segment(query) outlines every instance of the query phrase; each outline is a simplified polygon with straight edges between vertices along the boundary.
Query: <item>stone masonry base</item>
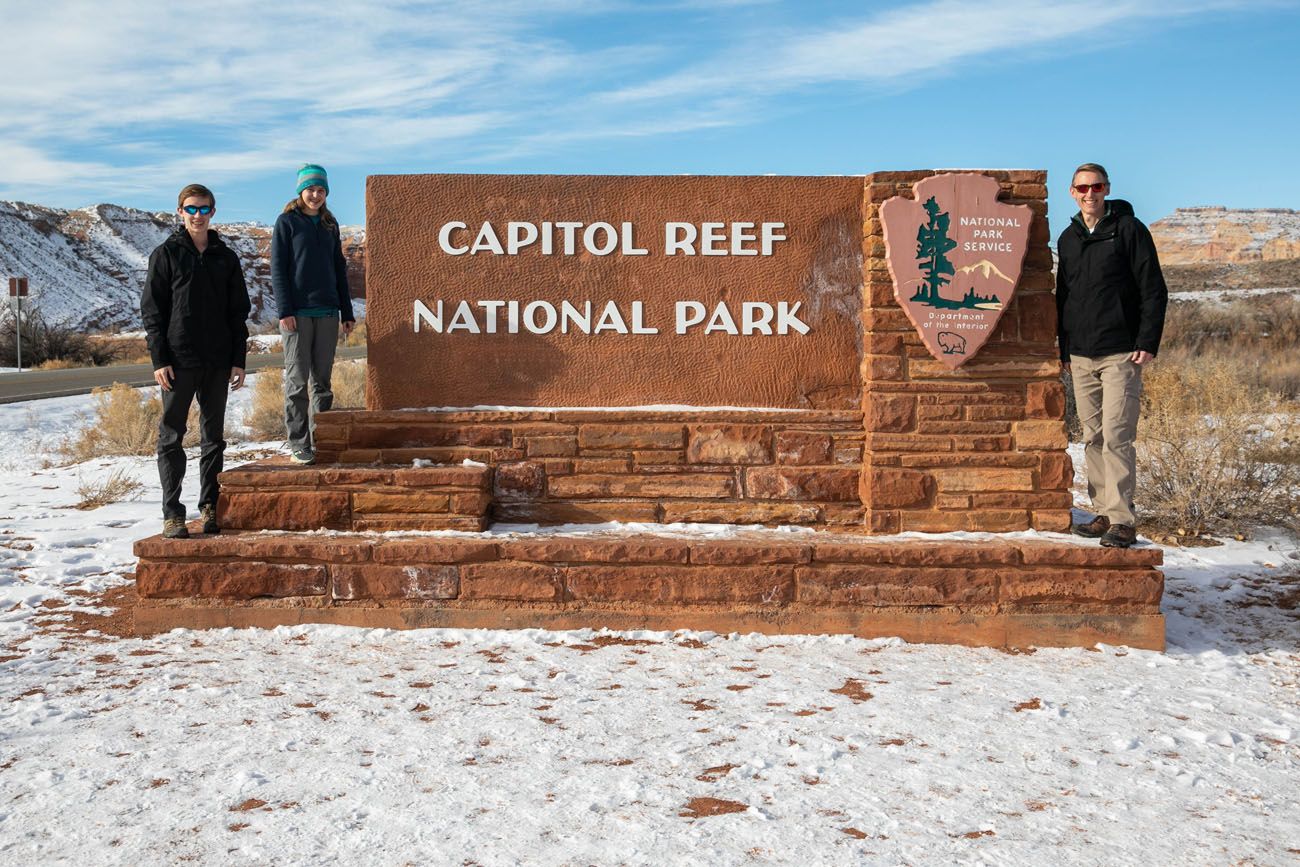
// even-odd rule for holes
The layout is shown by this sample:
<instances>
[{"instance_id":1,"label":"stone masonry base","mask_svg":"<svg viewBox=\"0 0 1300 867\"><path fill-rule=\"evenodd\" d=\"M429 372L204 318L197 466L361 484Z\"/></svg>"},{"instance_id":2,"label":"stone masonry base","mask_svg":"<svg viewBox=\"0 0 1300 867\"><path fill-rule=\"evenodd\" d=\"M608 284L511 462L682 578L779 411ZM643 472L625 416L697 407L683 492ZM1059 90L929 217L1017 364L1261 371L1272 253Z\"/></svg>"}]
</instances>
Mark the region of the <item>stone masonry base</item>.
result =
<instances>
[{"instance_id":1,"label":"stone masonry base","mask_svg":"<svg viewBox=\"0 0 1300 867\"><path fill-rule=\"evenodd\" d=\"M174 628L238 627L317 623L382 627L693 629L723 632L828 633L993 647L1088 646L1100 642L1163 650L1164 620L1158 609L1163 587L1159 549L1105 549L1068 540L991 536L974 541L754 530L723 538L676 533L422 534L235 532L186 540L143 539L138 544L136 631L142 635Z\"/></svg>"}]
</instances>

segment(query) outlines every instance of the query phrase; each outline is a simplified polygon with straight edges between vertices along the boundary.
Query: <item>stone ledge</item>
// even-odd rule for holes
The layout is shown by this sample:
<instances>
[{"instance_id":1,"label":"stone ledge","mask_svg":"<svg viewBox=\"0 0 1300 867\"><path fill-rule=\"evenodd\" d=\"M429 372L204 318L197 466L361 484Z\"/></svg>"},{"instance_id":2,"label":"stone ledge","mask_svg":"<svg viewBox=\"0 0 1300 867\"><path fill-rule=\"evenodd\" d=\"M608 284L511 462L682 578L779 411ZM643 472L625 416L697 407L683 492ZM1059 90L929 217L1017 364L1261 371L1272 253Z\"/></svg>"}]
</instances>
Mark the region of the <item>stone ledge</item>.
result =
<instances>
[{"instance_id":1,"label":"stone ledge","mask_svg":"<svg viewBox=\"0 0 1300 867\"><path fill-rule=\"evenodd\" d=\"M1068 566L1111 568L1157 567L1163 563L1163 550L1157 547L1106 548L1069 539L998 537L979 539L941 539L915 535L894 537L825 532L791 534L783 531L752 530L716 538L666 532L650 532L631 535L588 533L551 533L541 534L493 533L453 535L260 532L233 532L174 541L155 535L135 542L134 555L147 560L291 559L297 562L399 562L403 560L449 563L499 559L533 559L551 562L615 562L633 557L632 562L721 563L766 562L815 562L927 567L967 567L991 565ZM734 559L743 552L749 554L749 560Z\"/></svg>"},{"instance_id":2,"label":"stone ledge","mask_svg":"<svg viewBox=\"0 0 1300 867\"><path fill-rule=\"evenodd\" d=\"M1161 614L1048 613L1026 612L961 612L943 609L860 608L851 610L788 606L775 611L742 606L697 606L675 605L639 606L637 610L593 605L550 607L514 605L468 606L449 604L432 607L385 607L353 605L325 608L278 605L170 604L143 599L135 610L134 628L138 635L150 635L178 628L272 628L283 625L326 624L373 628L598 629L667 631L685 629L726 633L799 634L847 634L865 638L898 637L910 642L1005 648L1054 647L1089 647L1101 643L1161 651L1165 649L1165 620Z\"/></svg>"},{"instance_id":3,"label":"stone ledge","mask_svg":"<svg viewBox=\"0 0 1300 867\"><path fill-rule=\"evenodd\" d=\"M1150 647L1163 586L1160 549L1107 549L1048 539L933 540L922 538L751 531L719 539L689 534L555 534L373 535L305 533L233 533L187 540L146 539L136 543L138 596L161 612L150 622L199 626L216 617L242 623L349 622L338 610L444 610L452 613L403 614L401 624L386 613L367 614L373 621L417 626L421 619L459 625L489 621L496 627L566 622L609 626L660 611L662 628L734 629L761 619L780 631L844 631L980 644L1012 641L1005 636L1041 635L1039 643L1073 645L1085 638ZM504 607L536 615L524 624L486 614ZM710 624L699 628L670 618L673 610ZM314 611L311 621L298 620L297 608ZM888 632L885 623L906 625L908 632ZM1076 623L1057 636L1051 624ZM698 606L725 606L705 616ZM612 606L622 619L602 620ZM273 610L278 614L228 613Z\"/></svg>"}]
</instances>

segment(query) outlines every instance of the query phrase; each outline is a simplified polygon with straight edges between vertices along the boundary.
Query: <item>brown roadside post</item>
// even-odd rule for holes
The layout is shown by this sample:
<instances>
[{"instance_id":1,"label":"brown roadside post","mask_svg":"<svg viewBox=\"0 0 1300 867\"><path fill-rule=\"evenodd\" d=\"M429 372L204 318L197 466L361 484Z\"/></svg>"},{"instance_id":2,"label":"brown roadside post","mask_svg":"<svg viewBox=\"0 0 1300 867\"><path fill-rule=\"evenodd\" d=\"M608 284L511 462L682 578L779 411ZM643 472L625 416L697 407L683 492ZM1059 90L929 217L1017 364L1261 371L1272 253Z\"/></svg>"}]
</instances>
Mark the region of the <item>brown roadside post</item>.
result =
<instances>
[{"instance_id":1,"label":"brown roadside post","mask_svg":"<svg viewBox=\"0 0 1300 867\"><path fill-rule=\"evenodd\" d=\"M28 277L9 277L9 296L14 299L15 311L16 359L18 371L22 372L21 341L21 322L22 298L28 295Z\"/></svg>"}]
</instances>

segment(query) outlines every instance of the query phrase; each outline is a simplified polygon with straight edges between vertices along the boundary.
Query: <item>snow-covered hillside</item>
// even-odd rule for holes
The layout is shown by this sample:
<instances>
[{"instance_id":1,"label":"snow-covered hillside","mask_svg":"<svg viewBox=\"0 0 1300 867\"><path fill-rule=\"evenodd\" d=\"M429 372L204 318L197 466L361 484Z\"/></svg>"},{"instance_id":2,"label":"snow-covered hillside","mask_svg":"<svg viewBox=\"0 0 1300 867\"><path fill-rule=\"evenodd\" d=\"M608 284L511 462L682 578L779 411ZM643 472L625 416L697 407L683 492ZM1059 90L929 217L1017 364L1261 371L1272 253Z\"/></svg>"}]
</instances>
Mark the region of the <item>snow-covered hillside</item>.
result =
<instances>
[{"instance_id":1,"label":"snow-covered hillside","mask_svg":"<svg viewBox=\"0 0 1300 867\"><path fill-rule=\"evenodd\" d=\"M87 331L139 329L139 297L149 254L178 225L174 215L103 204L72 211L23 203L0 201L0 277L28 276L33 303L47 321ZM241 258L253 303L252 320L258 325L275 321L269 274L270 227L255 223L216 224L216 228ZM354 297L364 297L364 229L344 227L345 247ZM11 316L7 306L0 310L0 317Z\"/></svg>"}]
</instances>

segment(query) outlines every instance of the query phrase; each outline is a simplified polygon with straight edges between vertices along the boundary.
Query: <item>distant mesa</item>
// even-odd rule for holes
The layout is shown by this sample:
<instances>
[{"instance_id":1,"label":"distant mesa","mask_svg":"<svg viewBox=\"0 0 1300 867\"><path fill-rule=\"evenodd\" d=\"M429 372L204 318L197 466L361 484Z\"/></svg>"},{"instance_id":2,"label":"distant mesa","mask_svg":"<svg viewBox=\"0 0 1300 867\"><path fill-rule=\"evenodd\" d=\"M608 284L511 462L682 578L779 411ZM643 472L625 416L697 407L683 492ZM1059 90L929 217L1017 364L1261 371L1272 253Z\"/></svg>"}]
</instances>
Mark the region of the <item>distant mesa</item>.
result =
<instances>
[{"instance_id":1,"label":"distant mesa","mask_svg":"<svg viewBox=\"0 0 1300 867\"><path fill-rule=\"evenodd\" d=\"M1221 207L1177 208L1174 213L1151 224L1150 228L1163 265L1182 265L1204 263L1246 263L1300 258L1300 211L1280 208L1232 209Z\"/></svg>"}]
</instances>

